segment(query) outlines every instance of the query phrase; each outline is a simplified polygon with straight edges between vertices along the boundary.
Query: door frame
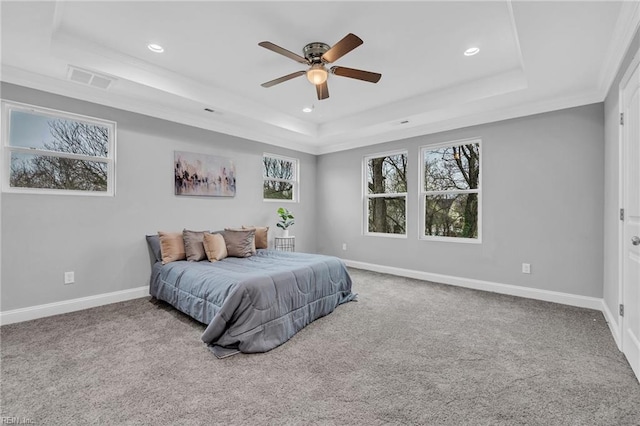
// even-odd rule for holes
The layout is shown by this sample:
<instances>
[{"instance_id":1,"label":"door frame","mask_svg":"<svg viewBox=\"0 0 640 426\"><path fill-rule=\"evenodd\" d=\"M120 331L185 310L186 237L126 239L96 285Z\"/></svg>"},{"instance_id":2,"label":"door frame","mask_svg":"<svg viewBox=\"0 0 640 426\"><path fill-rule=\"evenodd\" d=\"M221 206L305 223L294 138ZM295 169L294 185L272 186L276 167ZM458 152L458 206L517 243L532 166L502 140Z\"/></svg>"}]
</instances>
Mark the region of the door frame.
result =
<instances>
[{"instance_id":1,"label":"door frame","mask_svg":"<svg viewBox=\"0 0 640 426\"><path fill-rule=\"evenodd\" d=\"M627 201L625 196L626 180L625 153L625 148L624 131L618 122L619 133L618 152L618 209L626 208ZM618 220L618 306L624 305L624 283L625 277L624 264L624 251L625 245L624 230L625 222L622 220ZM624 101L623 92L624 88L629 82L636 68L640 66L640 47L639 47L623 75L618 87L619 98L618 117L624 112ZM619 309L616 310L617 326L617 333L620 339L615 339L621 351L623 350L624 329L623 325L624 319L620 316Z\"/></svg>"}]
</instances>

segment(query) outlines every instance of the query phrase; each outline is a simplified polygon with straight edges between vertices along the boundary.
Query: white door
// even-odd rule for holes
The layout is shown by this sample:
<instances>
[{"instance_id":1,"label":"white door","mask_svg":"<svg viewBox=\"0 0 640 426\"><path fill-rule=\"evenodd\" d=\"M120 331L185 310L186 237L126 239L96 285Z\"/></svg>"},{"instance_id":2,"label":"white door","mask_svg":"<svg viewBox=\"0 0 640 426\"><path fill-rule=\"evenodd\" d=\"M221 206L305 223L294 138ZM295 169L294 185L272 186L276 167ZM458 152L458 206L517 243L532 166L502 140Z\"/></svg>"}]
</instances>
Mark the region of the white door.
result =
<instances>
[{"instance_id":1,"label":"white door","mask_svg":"<svg viewBox=\"0 0 640 426\"><path fill-rule=\"evenodd\" d=\"M623 115L623 123L621 127L622 141L622 171L623 181L622 185L624 216L622 236L623 269L622 298L625 313L622 317L622 343L623 351L637 377L640 378L640 69L637 61L633 61L635 69L630 69L622 81L621 88L621 104Z\"/></svg>"}]
</instances>

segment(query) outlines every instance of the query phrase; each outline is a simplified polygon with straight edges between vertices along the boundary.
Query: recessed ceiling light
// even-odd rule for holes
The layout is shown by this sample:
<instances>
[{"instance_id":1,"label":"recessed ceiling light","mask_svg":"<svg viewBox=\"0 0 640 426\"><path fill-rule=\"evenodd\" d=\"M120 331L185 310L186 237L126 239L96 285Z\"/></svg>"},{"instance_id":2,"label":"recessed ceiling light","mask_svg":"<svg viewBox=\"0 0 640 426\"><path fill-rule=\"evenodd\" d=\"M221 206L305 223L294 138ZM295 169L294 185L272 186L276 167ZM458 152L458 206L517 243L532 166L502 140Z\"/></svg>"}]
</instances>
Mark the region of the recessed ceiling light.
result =
<instances>
[{"instance_id":1,"label":"recessed ceiling light","mask_svg":"<svg viewBox=\"0 0 640 426\"><path fill-rule=\"evenodd\" d=\"M147 45L148 49L155 53L160 53L164 52L164 48L160 45L152 43L151 43Z\"/></svg>"},{"instance_id":2,"label":"recessed ceiling light","mask_svg":"<svg viewBox=\"0 0 640 426\"><path fill-rule=\"evenodd\" d=\"M480 49L476 47L470 47L472 48L468 48L464 53L465 56L471 56L475 55L480 52L479 51Z\"/></svg>"},{"instance_id":3,"label":"recessed ceiling light","mask_svg":"<svg viewBox=\"0 0 640 426\"><path fill-rule=\"evenodd\" d=\"M212 113L215 112L213 109L209 108L204 108L204 111Z\"/></svg>"},{"instance_id":4,"label":"recessed ceiling light","mask_svg":"<svg viewBox=\"0 0 640 426\"><path fill-rule=\"evenodd\" d=\"M304 111L302 112L309 113L313 111L313 107L305 107L301 110Z\"/></svg>"},{"instance_id":5,"label":"recessed ceiling light","mask_svg":"<svg viewBox=\"0 0 640 426\"><path fill-rule=\"evenodd\" d=\"M399 123L401 124L408 124L409 122L409 120L404 120Z\"/></svg>"}]
</instances>

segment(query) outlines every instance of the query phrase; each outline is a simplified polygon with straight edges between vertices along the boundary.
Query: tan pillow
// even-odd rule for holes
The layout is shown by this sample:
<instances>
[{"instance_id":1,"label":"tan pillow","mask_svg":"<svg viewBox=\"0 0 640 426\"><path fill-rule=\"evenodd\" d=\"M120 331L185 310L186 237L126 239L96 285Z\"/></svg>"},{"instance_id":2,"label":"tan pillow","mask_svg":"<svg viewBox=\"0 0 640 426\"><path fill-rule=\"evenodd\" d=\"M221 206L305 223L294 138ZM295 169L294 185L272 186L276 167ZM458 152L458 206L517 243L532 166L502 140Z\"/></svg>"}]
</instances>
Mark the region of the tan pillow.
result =
<instances>
[{"instance_id":1,"label":"tan pillow","mask_svg":"<svg viewBox=\"0 0 640 426\"><path fill-rule=\"evenodd\" d=\"M192 231L185 229L183 231L183 237L185 249L186 259L189 261L200 261L208 258L207 257L203 244L204 234L209 232L207 231Z\"/></svg>"},{"instance_id":2,"label":"tan pillow","mask_svg":"<svg viewBox=\"0 0 640 426\"><path fill-rule=\"evenodd\" d=\"M187 259L186 258L185 250L182 232L167 232L159 231L158 234L160 241L162 259L162 263L166 264L170 262Z\"/></svg>"},{"instance_id":3,"label":"tan pillow","mask_svg":"<svg viewBox=\"0 0 640 426\"><path fill-rule=\"evenodd\" d=\"M222 234L218 233L214 234L205 233L203 239L203 244L206 255L210 262L213 262L221 260L227 257L227 250L225 240Z\"/></svg>"},{"instance_id":4,"label":"tan pillow","mask_svg":"<svg viewBox=\"0 0 640 426\"><path fill-rule=\"evenodd\" d=\"M255 234L255 245L257 249L268 249L268 233L269 227L244 226L241 228L245 230L255 229L256 233Z\"/></svg>"},{"instance_id":5,"label":"tan pillow","mask_svg":"<svg viewBox=\"0 0 640 426\"><path fill-rule=\"evenodd\" d=\"M226 245L228 256L233 257L249 257L255 254L256 251L255 246L255 230L243 230L225 229L223 235Z\"/></svg>"}]
</instances>

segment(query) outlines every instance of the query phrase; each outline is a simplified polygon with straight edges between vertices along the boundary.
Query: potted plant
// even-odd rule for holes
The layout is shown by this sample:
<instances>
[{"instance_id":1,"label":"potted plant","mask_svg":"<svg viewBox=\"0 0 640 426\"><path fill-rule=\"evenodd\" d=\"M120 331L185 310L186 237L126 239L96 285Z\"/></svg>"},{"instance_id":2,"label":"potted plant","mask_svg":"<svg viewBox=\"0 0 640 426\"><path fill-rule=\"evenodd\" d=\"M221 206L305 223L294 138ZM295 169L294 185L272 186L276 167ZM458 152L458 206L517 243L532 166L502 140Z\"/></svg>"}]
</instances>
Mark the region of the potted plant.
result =
<instances>
[{"instance_id":1,"label":"potted plant","mask_svg":"<svg viewBox=\"0 0 640 426\"><path fill-rule=\"evenodd\" d=\"M288 237L288 228L295 223L293 214L286 208L281 207L277 209L277 213L280 218L276 226L283 230L282 235L284 237Z\"/></svg>"}]
</instances>

